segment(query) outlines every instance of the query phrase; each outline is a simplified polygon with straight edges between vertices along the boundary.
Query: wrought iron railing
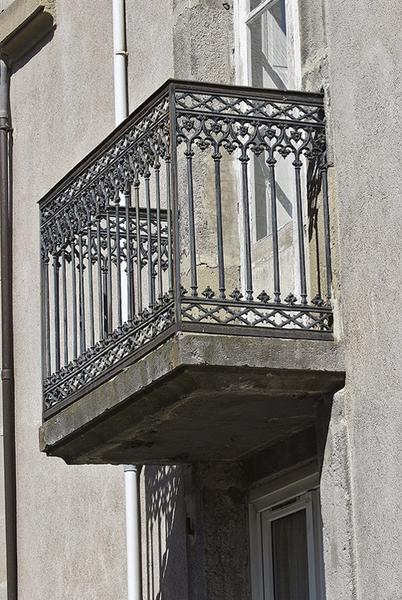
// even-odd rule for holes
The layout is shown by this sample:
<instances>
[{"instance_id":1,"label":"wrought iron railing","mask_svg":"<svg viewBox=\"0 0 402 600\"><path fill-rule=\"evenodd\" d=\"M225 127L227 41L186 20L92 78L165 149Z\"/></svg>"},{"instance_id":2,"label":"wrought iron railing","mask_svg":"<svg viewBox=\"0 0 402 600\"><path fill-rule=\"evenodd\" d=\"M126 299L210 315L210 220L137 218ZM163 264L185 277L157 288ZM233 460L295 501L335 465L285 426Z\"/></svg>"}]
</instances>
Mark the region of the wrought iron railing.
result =
<instances>
[{"instance_id":1,"label":"wrought iron railing","mask_svg":"<svg viewBox=\"0 0 402 600\"><path fill-rule=\"evenodd\" d=\"M332 332L331 271L323 99L320 95L170 81L148 100L40 201L41 238L44 380L44 413L47 417L143 355L178 330L245 335L328 338Z\"/></svg>"}]
</instances>

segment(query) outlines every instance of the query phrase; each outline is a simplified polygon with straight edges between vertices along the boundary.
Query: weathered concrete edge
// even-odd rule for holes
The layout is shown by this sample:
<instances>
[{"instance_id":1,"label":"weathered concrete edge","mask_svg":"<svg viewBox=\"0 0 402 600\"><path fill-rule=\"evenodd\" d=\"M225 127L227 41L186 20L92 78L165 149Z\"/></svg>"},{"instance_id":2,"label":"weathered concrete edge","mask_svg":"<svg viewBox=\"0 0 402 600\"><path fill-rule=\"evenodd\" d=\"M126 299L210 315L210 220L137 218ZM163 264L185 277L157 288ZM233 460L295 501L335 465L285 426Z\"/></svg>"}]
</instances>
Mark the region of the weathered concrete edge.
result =
<instances>
[{"instance_id":1,"label":"weathered concrete edge","mask_svg":"<svg viewBox=\"0 0 402 600\"><path fill-rule=\"evenodd\" d=\"M39 430L40 448L42 452L66 440L69 436L76 435L89 424L106 416L108 412L116 409L130 397L187 366L200 366L205 365L218 367L223 366L306 371L314 371L344 374L343 348L336 342L253 337L181 333L175 335L142 359L126 368L106 383L87 394L46 421Z\"/></svg>"},{"instance_id":2,"label":"weathered concrete edge","mask_svg":"<svg viewBox=\"0 0 402 600\"><path fill-rule=\"evenodd\" d=\"M8 57L12 63L17 61L31 50L43 38L55 27L56 19L55 0L15 0L12 4L0 13L0 52Z\"/></svg>"}]
</instances>

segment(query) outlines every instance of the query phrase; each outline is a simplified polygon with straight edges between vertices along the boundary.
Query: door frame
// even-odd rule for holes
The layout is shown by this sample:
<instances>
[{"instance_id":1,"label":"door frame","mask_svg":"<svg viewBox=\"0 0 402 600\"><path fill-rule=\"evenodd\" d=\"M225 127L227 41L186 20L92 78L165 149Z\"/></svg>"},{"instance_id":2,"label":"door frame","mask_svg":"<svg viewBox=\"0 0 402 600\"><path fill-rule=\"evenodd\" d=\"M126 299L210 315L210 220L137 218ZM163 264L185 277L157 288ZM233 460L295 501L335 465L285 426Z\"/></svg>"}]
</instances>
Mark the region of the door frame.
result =
<instances>
[{"instance_id":1,"label":"door frame","mask_svg":"<svg viewBox=\"0 0 402 600\"><path fill-rule=\"evenodd\" d=\"M250 569L251 575L252 600L273 600L272 546L270 533L268 527L264 533L262 525L263 520L270 522L299 510L306 509L307 542L308 546L309 580L310 596L311 600L321 600L325 598L325 592L324 573L322 555L323 550L321 530L322 528L319 495L319 476L317 472L307 474L305 468L285 477L276 479L259 486L250 491L249 498ZM264 542L265 547L269 549L267 556L263 556L262 547ZM264 573L269 573L267 582Z\"/></svg>"}]
</instances>

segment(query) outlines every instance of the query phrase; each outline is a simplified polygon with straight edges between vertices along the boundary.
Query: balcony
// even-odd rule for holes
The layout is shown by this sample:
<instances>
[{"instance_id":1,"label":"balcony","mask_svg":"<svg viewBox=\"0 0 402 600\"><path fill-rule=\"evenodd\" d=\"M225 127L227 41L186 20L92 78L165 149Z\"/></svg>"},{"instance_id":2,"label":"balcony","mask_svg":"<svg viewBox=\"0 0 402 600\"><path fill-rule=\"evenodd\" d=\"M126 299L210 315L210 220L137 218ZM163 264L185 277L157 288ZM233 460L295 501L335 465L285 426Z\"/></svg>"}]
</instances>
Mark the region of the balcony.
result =
<instances>
[{"instance_id":1,"label":"balcony","mask_svg":"<svg viewBox=\"0 0 402 600\"><path fill-rule=\"evenodd\" d=\"M255 413L257 421L261 416L260 398L273 398L263 410L277 420L274 439L312 422L316 400L342 386L343 374L338 346L333 341L333 320L331 300L331 251L323 100L321 95L168 81L40 201L41 237L44 420L41 448L70 462L158 462L193 459L192 447L205 454L205 427L217 434L211 447L229 457L247 452L251 440L231 444L244 415ZM215 399L225 397L221 414ZM177 412L177 417L161 418L166 411ZM260 444L263 432L251 428ZM238 416L229 427L218 423L229 423L234 411ZM159 446L155 439L160 433L164 440Z\"/></svg>"}]
</instances>

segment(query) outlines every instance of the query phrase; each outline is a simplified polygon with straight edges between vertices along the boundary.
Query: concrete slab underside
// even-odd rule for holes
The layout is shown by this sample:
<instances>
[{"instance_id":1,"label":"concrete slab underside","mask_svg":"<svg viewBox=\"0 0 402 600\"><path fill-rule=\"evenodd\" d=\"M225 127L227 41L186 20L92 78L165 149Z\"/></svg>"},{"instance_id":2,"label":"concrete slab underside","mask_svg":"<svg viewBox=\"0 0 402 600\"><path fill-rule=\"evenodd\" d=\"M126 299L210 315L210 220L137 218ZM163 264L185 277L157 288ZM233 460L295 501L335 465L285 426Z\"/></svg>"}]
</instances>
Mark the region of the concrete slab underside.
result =
<instances>
[{"instance_id":1,"label":"concrete slab underside","mask_svg":"<svg viewBox=\"0 0 402 600\"><path fill-rule=\"evenodd\" d=\"M111 380L87 394L46 421L40 431L40 448L49 455L58 456L70 464L123 463L151 464L188 462L210 460L234 460L304 429L314 422L318 403L344 386L344 371L341 347L335 342L311 340L293 340L180 333L140 360L119 373Z\"/></svg>"}]
</instances>

